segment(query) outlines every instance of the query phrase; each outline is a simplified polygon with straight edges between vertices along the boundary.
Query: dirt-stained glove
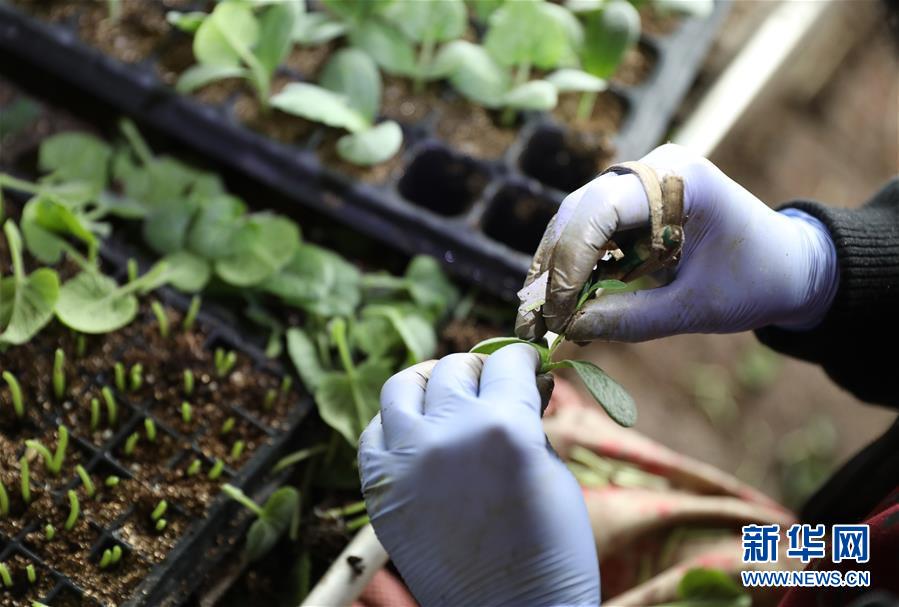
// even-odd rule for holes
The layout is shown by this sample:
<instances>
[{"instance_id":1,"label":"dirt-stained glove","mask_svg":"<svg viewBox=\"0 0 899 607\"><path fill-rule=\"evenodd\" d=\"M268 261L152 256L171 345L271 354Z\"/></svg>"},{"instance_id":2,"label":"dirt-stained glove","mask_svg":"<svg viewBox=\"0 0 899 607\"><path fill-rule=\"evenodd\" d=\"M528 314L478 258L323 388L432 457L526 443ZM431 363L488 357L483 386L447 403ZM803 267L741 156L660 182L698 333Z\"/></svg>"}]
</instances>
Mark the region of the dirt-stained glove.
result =
<instances>
[{"instance_id":1,"label":"dirt-stained glove","mask_svg":"<svg viewBox=\"0 0 899 607\"><path fill-rule=\"evenodd\" d=\"M599 605L599 569L590 525L580 487L547 443L540 420L541 400L534 377L539 360L533 347L513 344L487 357L471 354L456 354L412 367L392 377L381 390L381 412L368 426L360 439L359 460L363 494L376 534L421 605L523 605Z\"/></svg>"},{"instance_id":2,"label":"dirt-stained glove","mask_svg":"<svg viewBox=\"0 0 899 607\"><path fill-rule=\"evenodd\" d=\"M656 149L640 161L655 170L656 176L675 175L682 177L684 188L683 247L673 281L662 287L629 293L606 293L574 312L583 286L605 251L606 243L622 231L649 225L650 215L645 189L636 175L606 173L568 196L548 227L524 284L528 285L548 272L544 305L534 313L519 315L515 331L521 338L534 339L551 330L578 342L599 339L634 342L683 333L728 333L774 325L798 330L812 328L823 319L833 300L839 282L836 251L829 232L820 221L798 210L774 211L720 171L712 163L679 146L668 144Z\"/></svg>"}]
</instances>

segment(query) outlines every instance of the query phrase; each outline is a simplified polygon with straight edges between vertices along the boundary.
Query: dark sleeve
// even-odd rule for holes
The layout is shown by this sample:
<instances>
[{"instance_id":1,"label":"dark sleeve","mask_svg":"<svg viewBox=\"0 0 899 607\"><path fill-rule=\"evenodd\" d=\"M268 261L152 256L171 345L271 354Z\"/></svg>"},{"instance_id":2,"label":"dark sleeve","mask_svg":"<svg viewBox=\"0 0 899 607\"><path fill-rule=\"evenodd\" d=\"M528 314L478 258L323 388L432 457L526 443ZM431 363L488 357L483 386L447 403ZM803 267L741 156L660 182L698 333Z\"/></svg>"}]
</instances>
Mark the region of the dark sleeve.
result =
<instances>
[{"instance_id":1,"label":"dark sleeve","mask_svg":"<svg viewBox=\"0 0 899 607\"><path fill-rule=\"evenodd\" d=\"M839 265L840 282L832 307L820 325L808 331L792 331L768 326L756 332L760 340L777 351L821 365L834 381L863 401L886 405L899 409L899 273L899 176L891 181L865 205L857 209L839 209L808 201L794 201L783 208L797 208L817 218L829 229L835 243Z\"/></svg>"}]
</instances>

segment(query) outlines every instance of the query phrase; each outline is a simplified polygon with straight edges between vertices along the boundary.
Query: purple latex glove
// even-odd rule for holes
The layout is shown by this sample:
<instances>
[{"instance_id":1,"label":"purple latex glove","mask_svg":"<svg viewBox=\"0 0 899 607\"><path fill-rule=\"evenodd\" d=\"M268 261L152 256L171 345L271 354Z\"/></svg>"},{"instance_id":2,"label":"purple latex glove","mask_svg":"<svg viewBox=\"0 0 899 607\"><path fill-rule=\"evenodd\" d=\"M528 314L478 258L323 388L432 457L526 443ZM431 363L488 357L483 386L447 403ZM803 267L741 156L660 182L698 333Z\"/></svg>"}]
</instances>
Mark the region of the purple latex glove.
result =
<instances>
[{"instance_id":1,"label":"purple latex glove","mask_svg":"<svg viewBox=\"0 0 899 607\"><path fill-rule=\"evenodd\" d=\"M685 188L685 242L674 280L664 287L630 293L609 293L589 302L574 314L579 294L601 254L601 247L620 230L649 225L649 206L641 184L635 175L604 174L568 196L544 235L525 284L549 270L546 301L540 312L528 319L520 315L515 329L519 336L533 340L547 331L564 332L569 339L581 342L596 339L635 342L683 333L728 333L775 325L796 329L810 329L823 319L837 290L838 274L836 251L829 233L820 221L798 210L775 212L703 158L682 147L670 144L657 148L641 160L660 175L671 174L682 176Z\"/></svg>"},{"instance_id":2,"label":"purple latex glove","mask_svg":"<svg viewBox=\"0 0 899 607\"><path fill-rule=\"evenodd\" d=\"M360 438L359 459L362 489L374 530L418 601L424 606L439 605L599 605L599 570L591 526L580 488L567 468L549 447L540 422L541 400L534 377L539 360L533 347L513 344L488 357L472 354L455 354L411 367L389 379L381 391L381 411Z\"/></svg>"}]
</instances>

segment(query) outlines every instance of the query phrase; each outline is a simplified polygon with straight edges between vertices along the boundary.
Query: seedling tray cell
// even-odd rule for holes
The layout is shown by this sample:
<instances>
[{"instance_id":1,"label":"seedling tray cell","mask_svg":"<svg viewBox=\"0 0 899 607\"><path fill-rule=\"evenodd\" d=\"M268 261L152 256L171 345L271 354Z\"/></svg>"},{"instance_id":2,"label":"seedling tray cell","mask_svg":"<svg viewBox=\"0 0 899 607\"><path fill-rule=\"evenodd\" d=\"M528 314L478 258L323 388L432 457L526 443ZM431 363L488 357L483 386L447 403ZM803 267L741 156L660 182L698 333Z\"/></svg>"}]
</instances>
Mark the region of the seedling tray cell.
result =
<instances>
[{"instance_id":1,"label":"seedling tray cell","mask_svg":"<svg viewBox=\"0 0 899 607\"><path fill-rule=\"evenodd\" d=\"M160 134L191 149L228 170L277 191L289 202L279 210L301 219L305 209L312 209L405 252L430 254L442 260L452 273L510 299L519 287L542 230L565 194L595 176L599 162L641 157L662 139L671 117L689 87L727 9L730 0L716 0L713 13L707 19L683 18L673 31L662 34L643 33L639 46L652 63L651 72L635 86L614 85L605 94L610 107L622 112L620 127L611 142L614 152L608 159L582 153L572 140L573 130L548 114L526 115L513 143L500 158L475 159L443 143L433 112L404 123L405 140L403 156L371 184L326 164L311 148L330 135L317 128L295 130L292 143L281 143L240 124L234 112L234 95L228 96L217 106L207 105L194 98L179 95L160 79L159 61L170 51L177 32L171 32L143 62L127 65L79 41L74 19L54 25L43 23L10 6L0 4L0 71L33 91L53 97L65 96L67 106L96 120L111 120L121 113L135 118L144 131ZM300 80L311 76L284 67L279 77ZM154 3L146 10L163 10Z\"/></svg>"}]
</instances>

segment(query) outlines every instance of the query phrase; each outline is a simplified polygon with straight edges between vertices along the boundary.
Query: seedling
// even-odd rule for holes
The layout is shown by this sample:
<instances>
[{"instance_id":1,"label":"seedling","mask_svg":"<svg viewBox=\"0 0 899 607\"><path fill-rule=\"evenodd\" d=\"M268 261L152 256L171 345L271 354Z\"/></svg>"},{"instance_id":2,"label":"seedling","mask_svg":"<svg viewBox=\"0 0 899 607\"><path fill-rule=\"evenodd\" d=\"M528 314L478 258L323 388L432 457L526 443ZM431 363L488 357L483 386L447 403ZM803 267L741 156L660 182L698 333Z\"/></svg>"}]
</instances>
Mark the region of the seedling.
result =
<instances>
[{"instance_id":1,"label":"seedling","mask_svg":"<svg viewBox=\"0 0 899 607\"><path fill-rule=\"evenodd\" d=\"M94 484L86 470L81 464L76 466L76 471L82 483L85 488L86 493L89 498L93 498L96 492Z\"/></svg>"},{"instance_id":2,"label":"seedling","mask_svg":"<svg viewBox=\"0 0 899 607\"><path fill-rule=\"evenodd\" d=\"M193 372L189 369L185 369L183 372L183 382L184 392L185 396L190 397L193 393L195 385L195 380Z\"/></svg>"},{"instance_id":3,"label":"seedling","mask_svg":"<svg viewBox=\"0 0 899 607\"><path fill-rule=\"evenodd\" d=\"M266 391L263 403L263 410L270 411L273 407L276 401L278 394L276 390L271 388Z\"/></svg>"},{"instance_id":4,"label":"seedling","mask_svg":"<svg viewBox=\"0 0 899 607\"><path fill-rule=\"evenodd\" d=\"M585 6L586 10L578 13L585 25L583 43L579 55L582 65L587 72L603 79L609 78L615 71L627 51L637 43L641 29L640 15L633 5L625 0L610 0L598 6Z\"/></svg>"},{"instance_id":5,"label":"seedling","mask_svg":"<svg viewBox=\"0 0 899 607\"><path fill-rule=\"evenodd\" d=\"M69 437L67 428L61 424L58 428L58 438L55 452L53 453L41 443L36 440L26 440L25 443L27 447L32 449L38 453L43 459L46 470L53 476L59 476L61 470L63 465Z\"/></svg>"},{"instance_id":6,"label":"seedling","mask_svg":"<svg viewBox=\"0 0 899 607\"><path fill-rule=\"evenodd\" d=\"M116 564L122 559L123 551L120 545L117 544L112 547L112 558L111 563Z\"/></svg>"},{"instance_id":7,"label":"seedling","mask_svg":"<svg viewBox=\"0 0 899 607\"><path fill-rule=\"evenodd\" d=\"M112 564L112 549L105 549L102 554L102 556L99 565L100 570L105 569Z\"/></svg>"},{"instance_id":8,"label":"seedling","mask_svg":"<svg viewBox=\"0 0 899 607\"><path fill-rule=\"evenodd\" d=\"M237 361L237 357L234 351L226 351L222 348L216 348L214 355L214 364L218 377L222 378L227 376L235 366Z\"/></svg>"},{"instance_id":9,"label":"seedling","mask_svg":"<svg viewBox=\"0 0 899 607\"><path fill-rule=\"evenodd\" d=\"M4 371L1 376L7 384L9 389L14 411L17 417L21 419L24 415L25 409L20 385L16 377L10 371Z\"/></svg>"},{"instance_id":10,"label":"seedling","mask_svg":"<svg viewBox=\"0 0 899 607\"><path fill-rule=\"evenodd\" d=\"M363 515L346 522L345 527L347 531L355 531L361 528L370 523L370 517L367 515Z\"/></svg>"},{"instance_id":11,"label":"seedling","mask_svg":"<svg viewBox=\"0 0 899 607\"><path fill-rule=\"evenodd\" d=\"M248 530L245 551L245 557L251 561L258 559L269 551L288 528L299 516L300 493L292 487L283 487L275 491L261 507L238 488L226 483L222 488L223 492L255 514L257 518Z\"/></svg>"},{"instance_id":12,"label":"seedling","mask_svg":"<svg viewBox=\"0 0 899 607\"><path fill-rule=\"evenodd\" d=\"M221 459L217 459L214 463L207 476L211 480L217 480L221 475L224 469L224 463Z\"/></svg>"},{"instance_id":13,"label":"seedling","mask_svg":"<svg viewBox=\"0 0 899 607\"><path fill-rule=\"evenodd\" d=\"M141 363L137 363L130 368L130 390L134 392L140 389L143 384L143 366Z\"/></svg>"},{"instance_id":14,"label":"seedling","mask_svg":"<svg viewBox=\"0 0 899 607\"><path fill-rule=\"evenodd\" d=\"M186 473L189 477L198 475L202 468L202 463L200 459L194 459L189 466Z\"/></svg>"},{"instance_id":15,"label":"seedling","mask_svg":"<svg viewBox=\"0 0 899 607\"><path fill-rule=\"evenodd\" d=\"M76 338L76 358L82 358L86 351L86 337L82 334L78 334Z\"/></svg>"},{"instance_id":16,"label":"seedling","mask_svg":"<svg viewBox=\"0 0 899 607\"><path fill-rule=\"evenodd\" d=\"M124 454L127 456L131 456L135 450L140 437L139 432L133 432L126 440L124 448Z\"/></svg>"},{"instance_id":17,"label":"seedling","mask_svg":"<svg viewBox=\"0 0 899 607\"><path fill-rule=\"evenodd\" d=\"M151 520L156 521L162 517L166 513L168 506L167 500L160 500L154 509L151 514Z\"/></svg>"},{"instance_id":18,"label":"seedling","mask_svg":"<svg viewBox=\"0 0 899 607\"><path fill-rule=\"evenodd\" d=\"M153 301L151 304L151 310L156 319L159 329L160 336L165 339L169 337L169 321L165 310L161 303L157 301Z\"/></svg>"},{"instance_id":19,"label":"seedling","mask_svg":"<svg viewBox=\"0 0 899 607\"><path fill-rule=\"evenodd\" d=\"M62 399L65 393L66 386L65 363L65 355L62 349L57 348L54 355L54 361L52 375L52 382L55 396L58 400Z\"/></svg>"},{"instance_id":20,"label":"seedling","mask_svg":"<svg viewBox=\"0 0 899 607\"><path fill-rule=\"evenodd\" d=\"M101 395L103 398L106 405L108 420L110 426L114 426L117 421L117 403L111 389L107 386L104 386L101 390Z\"/></svg>"},{"instance_id":21,"label":"seedling","mask_svg":"<svg viewBox=\"0 0 899 607\"><path fill-rule=\"evenodd\" d=\"M156 521L155 526L156 532L160 532L164 531L167 525L167 520L163 518L160 518L160 519Z\"/></svg>"},{"instance_id":22,"label":"seedling","mask_svg":"<svg viewBox=\"0 0 899 607\"><path fill-rule=\"evenodd\" d=\"M52 541L56 535L56 531L54 525L47 523L44 528L44 534L47 541Z\"/></svg>"},{"instance_id":23,"label":"seedling","mask_svg":"<svg viewBox=\"0 0 899 607\"><path fill-rule=\"evenodd\" d=\"M9 498L4 484L0 480L0 517L4 517L8 515L9 511Z\"/></svg>"},{"instance_id":24,"label":"seedling","mask_svg":"<svg viewBox=\"0 0 899 607\"><path fill-rule=\"evenodd\" d=\"M326 451L328 447L324 444L320 444L315 446L296 451L280 459L272 469L273 472L278 472L286 468L306 460L307 459Z\"/></svg>"},{"instance_id":25,"label":"seedling","mask_svg":"<svg viewBox=\"0 0 899 607\"><path fill-rule=\"evenodd\" d=\"M139 269L137 261L133 258L129 258L127 261L127 275L129 282L137 279L139 273Z\"/></svg>"},{"instance_id":26,"label":"seedling","mask_svg":"<svg viewBox=\"0 0 899 607\"><path fill-rule=\"evenodd\" d=\"M245 448L245 442L242 440L237 440L232 446L230 453L231 460L238 460L242 454Z\"/></svg>"},{"instance_id":27,"label":"seedling","mask_svg":"<svg viewBox=\"0 0 899 607\"><path fill-rule=\"evenodd\" d=\"M125 367L123 363L119 361L115 363L114 367L114 371L115 385L117 389L120 393L124 393L126 389L126 374Z\"/></svg>"},{"instance_id":28,"label":"seedling","mask_svg":"<svg viewBox=\"0 0 899 607\"><path fill-rule=\"evenodd\" d=\"M287 375L283 376L281 381L279 390L282 397L286 397L290 391L293 381L292 377Z\"/></svg>"},{"instance_id":29,"label":"seedling","mask_svg":"<svg viewBox=\"0 0 899 607\"><path fill-rule=\"evenodd\" d=\"M144 423L145 431L147 438L151 443L155 443L157 436L157 431L155 423L153 419L148 417L144 419Z\"/></svg>"},{"instance_id":30,"label":"seedling","mask_svg":"<svg viewBox=\"0 0 899 607\"><path fill-rule=\"evenodd\" d=\"M99 428L100 418L100 405L99 401L96 397L92 397L90 403L90 430L95 431Z\"/></svg>"},{"instance_id":31,"label":"seedling","mask_svg":"<svg viewBox=\"0 0 899 607\"><path fill-rule=\"evenodd\" d=\"M202 300L199 295L194 295L191 300L188 308L183 318L181 327L184 331L188 331L192 330L199 312Z\"/></svg>"},{"instance_id":32,"label":"seedling","mask_svg":"<svg viewBox=\"0 0 899 607\"><path fill-rule=\"evenodd\" d=\"M37 580L37 574L34 565L29 563L25 568L26 572L26 576L29 584L34 585Z\"/></svg>"},{"instance_id":33,"label":"seedling","mask_svg":"<svg viewBox=\"0 0 899 607\"><path fill-rule=\"evenodd\" d=\"M616 382L601 369L589 361L571 360L553 361L553 355L564 341L564 335L560 335L550 347L534 342L530 342L516 338L494 338L483 341L472 348L471 352L489 355L505 346L515 343L525 343L535 348L540 356L541 365L538 372L542 374L563 368L573 369L581 379L597 403L601 405L613 420L625 427L631 427L636 421L636 408L632 397ZM579 309L595 294L606 291L619 290L627 286L619 281L600 281L584 285L577 307Z\"/></svg>"},{"instance_id":34,"label":"seedling","mask_svg":"<svg viewBox=\"0 0 899 607\"><path fill-rule=\"evenodd\" d=\"M224 436L230 433L233 429L237 420L233 417L228 417L223 423L220 430L220 434Z\"/></svg>"},{"instance_id":35,"label":"seedling","mask_svg":"<svg viewBox=\"0 0 899 607\"><path fill-rule=\"evenodd\" d=\"M0 563L0 580L2 580L3 586L7 588L12 588L14 584L11 574L8 568L5 563Z\"/></svg>"},{"instance_id":36,"label":"seedling","mask_svg":"<svg viewBox=\"0 0 899 607\"><path fill-rule=\"evenodd\" d=\"M20 469L20 487L22 499L25 504L29 504L31 500L30 473L29 464L26 455L19 459Z\"/></svg>"},{"instance_id":37,"label":"seedling","mask_svg":"<svg viewBox=\"0 0 899 607\"><path fill-rule=\"evenodd\" d=\"M77 494L75 491L70 489L67 493L69 504L69 514L65 522L64 528L67 532L73 529L80 515L80 506Z\"/></svg>"},{"instance_id":38,"label":"seedling","mask_svg":"<svg viewBox=\"0 0 899 607\"><path fill-rule=\"evenodd\" d=\"M104 486L111 488L116 487L120 482L120 477L113 475L109 475L104 481Z\"/></svg>"},{"instance_id":39,"label":"seedling","mask_svg":"<svg viewBox=\"0 0 899 607\"><path fill-rule=\"evenodd\" d=\"M182 421L186 424L190 424L192 419L192 408L190 404L186 401L181 403L181 413Z\"/></svg>"}]
</instances>

